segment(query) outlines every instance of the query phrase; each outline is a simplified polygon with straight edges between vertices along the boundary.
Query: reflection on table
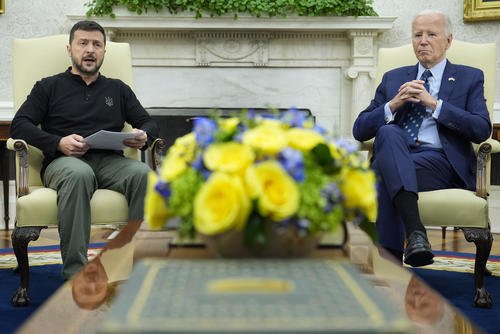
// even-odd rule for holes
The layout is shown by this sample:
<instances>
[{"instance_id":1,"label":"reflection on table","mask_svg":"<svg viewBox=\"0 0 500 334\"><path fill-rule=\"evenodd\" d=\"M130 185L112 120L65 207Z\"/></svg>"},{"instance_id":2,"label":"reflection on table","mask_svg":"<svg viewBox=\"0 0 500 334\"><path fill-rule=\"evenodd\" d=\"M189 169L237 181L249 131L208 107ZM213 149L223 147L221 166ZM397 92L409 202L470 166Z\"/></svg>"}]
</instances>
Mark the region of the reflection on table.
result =
<instances>
[{"instance_id":1,"label":"reflection on table","mask_svg":"<svg viewBox=\"0 0 500 334\"><path fill-rule=\"evenodd\" d=\"M133 268L133 263L148 257L158 257L167 259L206 259L214 257L200 244L178 243L175 231L150 231L145 224L128 224L115 239L111 240L99 255L89 262L87 266L70 281L66 283L20 328L19 333L39 333L41 328L50 333L95 333L104 320L109 309ZM352 234L350 248L345 249L326 247L320 247L310 257L321 259L344 259L351 257L352 262L360 264L359 268L375 289L379 290L390 303L403 312L411 322L415 333L481 333L467 319L438 294L404 268L380 256L375 246L365 238L366 243L360 246L359 231Z\"/></svg>"}]
</instances>

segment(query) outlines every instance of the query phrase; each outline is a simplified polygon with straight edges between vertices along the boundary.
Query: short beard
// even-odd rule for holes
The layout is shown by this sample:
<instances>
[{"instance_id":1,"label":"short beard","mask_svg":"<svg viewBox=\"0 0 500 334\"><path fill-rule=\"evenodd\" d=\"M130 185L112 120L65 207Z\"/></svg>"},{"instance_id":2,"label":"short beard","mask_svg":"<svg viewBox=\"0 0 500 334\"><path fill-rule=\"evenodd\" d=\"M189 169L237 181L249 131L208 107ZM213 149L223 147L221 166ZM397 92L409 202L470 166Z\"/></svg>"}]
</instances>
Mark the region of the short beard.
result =
<instances>
[{"instance_id":1,"label":"short beard","mask_svg":"<svg viewBox=\"0 0 500 334\"><path fill-rule=\"evenodd\" d=\"M81 64L77 63L76 58L75 60L72 56L72 64L79 72L80 73L87 76L91 76L96 74L98 73L101 66L102 66L102 61L101 63L97 63L96 61L96 65L92 70L88 70L84 68Z\"/></svg>"}]
</instances>

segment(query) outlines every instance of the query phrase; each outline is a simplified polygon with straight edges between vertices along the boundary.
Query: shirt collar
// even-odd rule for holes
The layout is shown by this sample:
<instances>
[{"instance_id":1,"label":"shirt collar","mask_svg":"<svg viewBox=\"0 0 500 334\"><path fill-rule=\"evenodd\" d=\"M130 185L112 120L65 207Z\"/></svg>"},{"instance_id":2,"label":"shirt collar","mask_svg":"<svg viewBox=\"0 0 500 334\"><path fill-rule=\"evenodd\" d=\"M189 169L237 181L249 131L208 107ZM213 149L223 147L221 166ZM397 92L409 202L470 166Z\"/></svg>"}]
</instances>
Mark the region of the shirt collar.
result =
<instances>
[{"instance_id":1,"label":"shirt collar","mask_svg":"<svg viewBox=\"0 0 500 334\"><path fill-rule=\"evenodd\" d=\"M78 82L80 82L86 85L87 85L80 75L79 74L75 74L71 72L72 67L71 66L67 68L68 69L64 72L68 75L74 80ZM97 82L101 80L101 75L99 71L98 77L92 82L87 86L93 85Z\"/></svg>"},{"instance_id":2,"label":"shirt collar","mask_svg":"<svg viewBox=\"0 0 500 334\"><path fill-rule=\"evenodd\" d=\"M442 77L446 66L447 60L445 57L444 59L437 64L433 67L428 70L430 70L432 74L432 78L437 82L441 82ZM423 65L419 63L418 65L418 69L417 78L420 78L426 69Z\"/></svg>"}]
</instances>

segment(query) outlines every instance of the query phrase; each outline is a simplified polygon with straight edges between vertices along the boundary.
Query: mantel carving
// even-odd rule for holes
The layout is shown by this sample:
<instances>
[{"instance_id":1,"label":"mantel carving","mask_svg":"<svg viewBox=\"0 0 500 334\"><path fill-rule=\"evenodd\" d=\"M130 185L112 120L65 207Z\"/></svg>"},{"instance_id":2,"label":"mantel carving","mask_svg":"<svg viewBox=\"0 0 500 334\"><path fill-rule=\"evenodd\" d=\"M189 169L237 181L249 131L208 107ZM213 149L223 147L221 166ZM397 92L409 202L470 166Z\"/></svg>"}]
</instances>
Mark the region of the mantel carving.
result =
<instances>
[{"instance_id":1,"label":"mantel carving","mask_svg":"<svg viewBox=\"0 0 500 334\"><path fill-rule=\"evenodd\" d=\"M131 46L134 67L146 70L154 68L177 69L184 73L200 67L219 69L222 74L233 68L241 68L241 75L244 68L282 69L287 70L310 68L310 75L317 72L327 76L330 81L322 89L320 83L303 83L303 87L294 87L288 91L308 92L309 96L317 95L319 102L334 86L339 88L335 106L321 105L318 111L313 110L317 117L336 133L349 136L353 119L371 99L377 44L376 39L379 34L392 28L395 17L314 17L258 18L243 15L235 19L231 16L196 19L190 14L149 13L145 15L139 15L118 9L116 18L98 18L99 23L106 29L109 39L120 42L128 42ZM81 15L67 15L72 22L86 18ZM287 96L278 87L275 94ZM181 104L178 99L174 99L170 105ZM248 92L248 86L241 89ZM235 95L235 102L241 98Z\"/></svg>"},{"instance_id":2,"label":"mantel carving","mask_svg":"<svg viewBox=\"0 0 500 334\"><path fill-rule=\"evenodd\" d=\"M271 36L267 33L257 33L235 32L218 34L213 32L194 32L196 43L196 63L200 66L207 66L238 65L251 64L254 66L268 66L269 52L268 44Z\"/></svg>"}]
</instances>

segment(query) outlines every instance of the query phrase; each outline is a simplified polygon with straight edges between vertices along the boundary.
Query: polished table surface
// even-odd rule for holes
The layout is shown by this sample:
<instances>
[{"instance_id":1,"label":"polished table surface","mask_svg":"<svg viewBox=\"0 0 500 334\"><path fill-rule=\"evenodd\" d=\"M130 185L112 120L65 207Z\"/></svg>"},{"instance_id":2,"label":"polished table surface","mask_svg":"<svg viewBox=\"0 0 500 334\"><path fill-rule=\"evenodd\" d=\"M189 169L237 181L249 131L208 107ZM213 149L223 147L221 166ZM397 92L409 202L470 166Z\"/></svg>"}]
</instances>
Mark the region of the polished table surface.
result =
<instances>
[{"instance_id":1,"label":"polished table surface","mask_svg":"<svg viewBox=\"0 0 500 334\"><path fill-rule=\"evenodd\" d=\"M202 245L178 244L175 232L169 231L150 231L146 224L128 223L117 236L109 242L98 256L89 262L85 268L71 280L67 282L23 324L17 333L40 333L41 329L47 333L94 333L105 318L109 308L133 268L134 262L149 257L158 257L170 259L214 258ZM349 227L349 244L343 248L322 246L315 251L310 257L332 259L348 259L358 267L375 289L379 290L394 306L402 311L413 325L413 333L480 333L482 332L444 299L404 268L380 256L376 248L361 231Z\"/></svg>"}]
</instances>

